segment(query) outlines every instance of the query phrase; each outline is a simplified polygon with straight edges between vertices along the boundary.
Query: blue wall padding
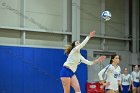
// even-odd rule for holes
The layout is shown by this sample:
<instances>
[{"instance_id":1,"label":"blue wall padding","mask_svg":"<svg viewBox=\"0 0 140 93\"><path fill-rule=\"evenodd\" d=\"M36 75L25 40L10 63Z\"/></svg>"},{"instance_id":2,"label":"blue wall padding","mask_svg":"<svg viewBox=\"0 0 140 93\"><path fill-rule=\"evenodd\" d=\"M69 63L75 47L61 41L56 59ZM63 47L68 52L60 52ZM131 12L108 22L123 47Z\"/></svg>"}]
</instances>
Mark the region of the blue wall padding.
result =
<instances>
[{"instance_id":1,"label":"blue wall padding","mask_svg":"<svg viewBox=\"0 0 140 93\"><path fill-rule=\"evenodd\" d=\"M10 46L0 46L0 93L63 93L63 90L61 82L59 76L60 71L67 57L67 56L64 55L64 51L62 49L42 48L21 47ZM83 64L80 64L76 73L77 77L79 81L82 92L82 93L86 93L86 89L87 73L87 66ZM86 50L82 50L81 52L84 57L88 56L87 55L87 51ZM75 93L73 89L71 89L71 93Z\"/></svg>"}]
</instances>

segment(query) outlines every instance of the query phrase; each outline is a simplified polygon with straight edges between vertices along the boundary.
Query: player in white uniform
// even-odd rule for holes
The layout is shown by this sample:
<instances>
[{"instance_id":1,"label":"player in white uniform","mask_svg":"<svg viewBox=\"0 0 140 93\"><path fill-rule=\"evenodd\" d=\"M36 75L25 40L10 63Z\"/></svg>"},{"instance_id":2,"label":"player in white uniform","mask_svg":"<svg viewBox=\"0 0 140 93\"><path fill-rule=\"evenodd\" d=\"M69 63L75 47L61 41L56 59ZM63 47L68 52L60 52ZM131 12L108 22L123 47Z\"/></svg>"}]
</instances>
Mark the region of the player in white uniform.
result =
<instances>
[{"instance_id":1,"label":"player in white uniform","mask_svg":"<svg viewBox=\"0 0 140 93\"><path fill-rule=\"evenodd\" d=\"M121 83L121 81L119 80L121 80L120 76L121 70L120 66L118 66L118 65L120 61L120 56L116 54L111 56L110 64L108 65L98 73L99 79L100 79L102 84L105 86L106 92L107 93L118 93L118 85L122 84ZM106 79L103 78L103 76L105 73Z\"/></svg>"},{"instance_id":2,"label":"player in white uniform","mask_svg":"<svg viewBox=\"0 0 140 93\"><path fill-rule=\"evenodd\" d=\"M63 66L62 71L61 69L60 75L64 91L64 93L70 93L70 86L72 86L74 88L75 92L76 93L81 93L81 92L78 80L75 74L76 70L77 70L77 66L82 62L88 65L92 65L97 63L98 62L104 61L103 60L107 57L103 56L100 57L94 61L89 61L84 58L80 53L80 49L83 48L91 37L94 37L95 33L95 31L91 32L90 32L89 36L87 36L85 40L80 44L79 41L74 41L70 46L65 49L65 53L69 56L68 57L66 61Z\"/></svg>"},{"instance_id":3,"label":"player in white uniform","mask_svg":"<svg viewBox=\"0 0 140 93\"><path fill-rule=\"evenodd\" d=\"M128 74L128 68L124 68L124 74L121 74L121 84L122 86L121 87L122 93L129 93L129 92L131 88L131 76L132 75Z\"/></svg>"},{"instance_id":4,"label":"player in white uniform","mask_svg":"<svg viewBox=\"0 0 140 93\"><path fill-rule=\"evenodd\" d=\"M140 74L138 70L138 65L135 65L134 70L131 74L132 84L133 93L140 93Z\"/></svg>"}]
</instances>

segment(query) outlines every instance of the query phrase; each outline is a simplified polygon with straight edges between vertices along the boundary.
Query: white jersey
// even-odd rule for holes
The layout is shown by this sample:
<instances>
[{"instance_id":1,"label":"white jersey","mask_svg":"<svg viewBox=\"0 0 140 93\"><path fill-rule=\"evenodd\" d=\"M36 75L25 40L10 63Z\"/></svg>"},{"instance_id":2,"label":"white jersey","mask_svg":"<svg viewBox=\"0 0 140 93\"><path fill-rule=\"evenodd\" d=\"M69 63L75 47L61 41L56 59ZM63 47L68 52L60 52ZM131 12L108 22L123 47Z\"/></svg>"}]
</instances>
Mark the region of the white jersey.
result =
<instances>
[{"instance_id":1,"label":"white jersey","mask_svg":"<svg viewBox=\"0 0 140 93\"><path fill-rule=\"evenodd\" d=\"M103 78L103 74L107 75L106 76L106 80L104 81L109 82L110 82L110 84L107 88L106 86L106 89L111 89L115 91L116 90L118 90L118 80L121 80L120 76L121 70L120 66L119 66L115 69L113 65L111 64L110 64L107 66L98 73L99 79L101 80L105 80Z\"/></svg>"},{"instance_id":2,"label":"white jersey","mask_svg":"<svg viewBox=\"0 0 140 93\"><path fill-rule=\"evenodd\" d=\"M82 43L71 50L70 54L69 54L67 59L63 66L68 66L74 73L77 69L77 66L82 62L86 64L91 65L94 63L90 61L89 61L83 57L80 53L80 49L83 48L90 38L88 35L86 38Z\"/></svg>"},{"instance_id":3,"label":"white jersey","mask_svg":"<svg viewBox=\"0 0 140 93\"><path fill-rule=\"evenodd\" d=\"M121 74L121 81L122 85L130 85L131 83L131 75L130 74L124 75L126 74Z\"/></svg>"},{"instance_id":4,"label":"white jersey","mask_svg":"<svg viewBox=\"0 0 140 93\"><path fill-rule=\"evenodd\" d=\"M135 82L139 82L140 78L140 73L138 72L133 71L131 74L131 80Z\"/></svg>"}]
</instances>

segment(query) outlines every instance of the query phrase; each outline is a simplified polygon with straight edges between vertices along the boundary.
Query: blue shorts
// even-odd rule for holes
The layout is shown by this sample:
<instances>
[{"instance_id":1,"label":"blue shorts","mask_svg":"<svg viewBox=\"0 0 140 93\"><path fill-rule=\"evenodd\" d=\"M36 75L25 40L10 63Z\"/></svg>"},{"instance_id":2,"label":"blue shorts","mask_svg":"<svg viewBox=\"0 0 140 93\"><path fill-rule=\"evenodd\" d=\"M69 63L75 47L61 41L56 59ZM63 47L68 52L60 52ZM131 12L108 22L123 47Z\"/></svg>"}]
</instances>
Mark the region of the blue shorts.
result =
<instances>
[{"instance_id":1,"label":"blue shorts","mask_svg":"<svg viewBox=\"0 0 140 93\"><path fill-rule=\"evenodd\" d=\"M140 88L140 82L133 82L134 87L138 88L139 86Z\"/></svg>"},{"instance_id":2,"label":"blue shorts","mask_svg":"<svg viewBox=\"0 0 140 93\"><path fill-rule=\"evenodd\" d=\"M106 93L107 92L111 89L105 89Z\"/></svg>"},{"instance_id":3,"label":"blue shorts","mask_svg":"<svg viewBox=\"0 0 140 93\"><path fill-rule=\"evenodd\" d=\"M129 85L122 85L123 91L122 89L122 93L129 93Z\"/></svg>"},{"instance_id":4,"label":"blue shorts","mask_svg":"<svg viewBox=\"0 0 140 93\"><path fill-rule=\"evenodd\" d=\"M106 93L112 89L105 89L106 92L104 93Z\"/></svg>"},{"instance_id":5,"label":"blue shorts","mask_svg":"<svg viewBox=\"0 0 140 93\"><path fill-rule=\"evenodd\" d=\"M71 70L68 68L64 66L61 71L60 73L60 77L70 77L71 78L75 73Z\"/></svg>"}]
</instances>

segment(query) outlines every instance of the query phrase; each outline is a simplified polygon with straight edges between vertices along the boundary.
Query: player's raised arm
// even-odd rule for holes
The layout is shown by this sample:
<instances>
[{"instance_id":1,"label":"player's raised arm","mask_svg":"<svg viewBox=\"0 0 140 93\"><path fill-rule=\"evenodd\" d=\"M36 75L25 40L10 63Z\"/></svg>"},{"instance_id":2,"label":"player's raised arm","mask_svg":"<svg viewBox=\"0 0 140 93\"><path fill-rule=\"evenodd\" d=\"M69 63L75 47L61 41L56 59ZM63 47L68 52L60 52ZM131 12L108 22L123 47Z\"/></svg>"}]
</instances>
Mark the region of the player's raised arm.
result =
<instances>
[{"instance_id":1,"label":"player's raised arm","mask_svg":"<svg viewBox=\"0 0 140 93\"><path fill-rule=\"evenodd\" d=\"M84 41L75 47L75 50L79 50L85 46L89 39L95 36L95 31L91 31L93 32L89 32L91 33L86 37Z\"/></svg>"}]
</instances>

